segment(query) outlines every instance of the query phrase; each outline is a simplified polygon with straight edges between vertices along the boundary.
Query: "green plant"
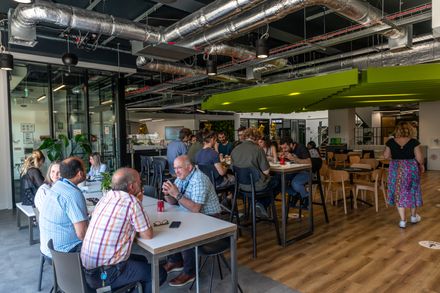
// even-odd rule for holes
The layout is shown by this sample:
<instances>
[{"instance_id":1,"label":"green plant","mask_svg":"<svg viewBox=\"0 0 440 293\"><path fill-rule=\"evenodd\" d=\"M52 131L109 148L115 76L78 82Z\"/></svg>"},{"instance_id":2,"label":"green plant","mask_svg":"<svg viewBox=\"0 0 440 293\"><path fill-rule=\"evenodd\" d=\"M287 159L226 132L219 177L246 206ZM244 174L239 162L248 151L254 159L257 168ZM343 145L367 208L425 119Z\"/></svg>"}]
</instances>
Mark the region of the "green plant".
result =
<instances>
[{"instance_id":1,"label":"green plant","mask_svg":"<svg viewBox=\"0 0 440 293\"><path fill-rule=\"evenodd\" d=\"M49 138L44 139L38 150L46 150L47 155L50 161L61 160L68 157L80 154L82 155L86 154L87 156L91 154L92 150L86 134L76 134L73 138L69 139L66 135L60 134L57 139Z\"/></svg>"},{"instance_id":2,"label":"green plant","mask_svg":"<svg viewBox=\"0 0 440 293\"><path fill-rule=\"evenodd\" d=\"M110 172L104 172L100 174L102 175L101 187L102 192L103 191L107 191L111 189L111 182L112 176Z\"/></svg>"}]
</instances>

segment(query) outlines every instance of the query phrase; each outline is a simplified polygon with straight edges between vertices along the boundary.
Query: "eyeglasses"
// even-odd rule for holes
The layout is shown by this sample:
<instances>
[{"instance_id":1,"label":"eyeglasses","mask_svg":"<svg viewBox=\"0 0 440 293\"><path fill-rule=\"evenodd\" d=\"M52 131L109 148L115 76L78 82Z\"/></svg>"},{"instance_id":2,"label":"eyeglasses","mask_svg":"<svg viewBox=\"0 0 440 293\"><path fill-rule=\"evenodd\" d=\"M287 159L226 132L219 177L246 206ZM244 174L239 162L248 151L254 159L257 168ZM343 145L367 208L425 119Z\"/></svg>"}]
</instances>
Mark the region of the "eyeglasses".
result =
<instances>
[{"instance_id":1,"label":"eyeglasses","mask_svg":"<svg viewBox=\"0 0 440 293\"><path fill-rule=\"evenodd\" d=\"M166 218L165 220L159 221L155 221L153 224L153 226L158 227L156 226L168 225L169 223L169 222Z\"/></svg>"}]
</instances>

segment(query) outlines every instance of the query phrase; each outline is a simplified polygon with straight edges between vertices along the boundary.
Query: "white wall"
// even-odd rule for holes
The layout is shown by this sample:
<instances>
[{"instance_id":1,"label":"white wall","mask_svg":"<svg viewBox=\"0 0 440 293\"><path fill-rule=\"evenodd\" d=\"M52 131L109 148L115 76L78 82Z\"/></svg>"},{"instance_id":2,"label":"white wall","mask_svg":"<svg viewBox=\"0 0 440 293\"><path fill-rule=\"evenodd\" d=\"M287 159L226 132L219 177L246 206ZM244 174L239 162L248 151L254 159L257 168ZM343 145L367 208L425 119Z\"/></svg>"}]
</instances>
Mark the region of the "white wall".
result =
<instances>
[{"instance_id":1,"label":"white wall","mask_svg":"<svg viewBox=\"0 0 440 293\"><path fill-rule=\"evenodd\" d=\"M0 139L0 157L2 158L2 162L0 165L0 209L12 209L12 190L11 169L10 146L9 124L8 109L8 85L7 74L4 70L0 70Z\"/></svg>"},{"instance_id":2,"label":"white wall","mask_svg":"<svg viewBox=\"0 0 440 293\"><path fill-rule=\"evenodd\" d=\"M371 116L372 120L371 125L371 127L376 128L377 128L377 136L374 137L373 145L377 145L381 144L381 135L382 137L381 128L381 113L379 112L373 112Z\"/></svg>"},{"instance_id":3,"label":"white wall","mask_svg":"<svg viewBox=\"0 0 440 293\"><path fill-rule=\"evenodd\" d=\"M168 126L182 126L188 128L192 130L195 129L195 120L193 119L190 119L186 120L168 120L156 122L146 122L147 127L150 134L156 133L157 132L161 138L165 139L165 127Z\"/></svg>"},{"instance_id":4,"label":"white wall","mask_svg":"<svg viewBox=\"0 0 440 293\"><path fill-rule=\"evenodd\" d=\"M315 119L307 119L306 122L306 142L313 141L317 144L318 144L319 139L318 141L319 133L318 134L319 127L319 123L321 122L323 127L328 125L328 119L326 118L317 118Z\"/></svg>"},{"instance_id":5,"label":"white wall","mask_svg":"<svg viewBox=\"0 0 440 293\"><path fill-rule=\"evenodd\" d=\"M428 169L433 170L440 170L438 151L440 148L440 132L439 128L440 122L440 101L436 101L438 102L420 103L419 122L419 138L422 145L428 146L428 153L427 157L428 161Z\"/></svg>"},{"instance_id":6,"label":"white wall","mask_svg":"<svg viewBox=\"0 0 440 293\"><path fill-rule=\"evenodd\" d=\"M355 108L350 108L352 109L348 109L330 110L328 112L329 136L331 138L335 137L336 138L342 138L342 142L348 144L348 148L353 148L354 144L354 138L355 116ZM335 133L336 126L338 126L340 133Z\"/></svg>"}]
</instances>

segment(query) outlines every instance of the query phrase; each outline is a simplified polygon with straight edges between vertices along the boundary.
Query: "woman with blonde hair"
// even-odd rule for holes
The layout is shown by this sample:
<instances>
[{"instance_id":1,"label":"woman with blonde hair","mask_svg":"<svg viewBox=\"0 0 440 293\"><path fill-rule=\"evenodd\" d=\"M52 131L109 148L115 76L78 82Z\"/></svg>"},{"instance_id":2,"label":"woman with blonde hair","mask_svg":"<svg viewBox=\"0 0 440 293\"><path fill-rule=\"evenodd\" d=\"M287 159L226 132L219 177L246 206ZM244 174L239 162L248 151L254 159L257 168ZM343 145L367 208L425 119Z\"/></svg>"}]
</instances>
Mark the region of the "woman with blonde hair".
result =
<instances>
[{"instance_id":1,"label":"woman with blonde hair","mask_svg":"<svg viewBox=\"0 0 440 293\"><path fill-rule=\"evenodd\" d=\"M407 207L411 209L411 215L410 222L414 224L420 222L421 218L416 212L417 208L422 206L422 199L420 181L420 173L424 173L424 160L419 141L414 138L415 130L409 122L399 122L396 128L394 137L389 139L386 143L386 148L384 154L385 159L390 159L388 182L388 200L390 205L396 205L400 217L399 228L406 228L406 216L405 212Z\"/></svg>"},{"instance_id":2,"label":"woman with blonde hair","mask_svg":"<svg viewBox=\"0 0 440 293\"><path fill-rule=\"evenodd\" d=\"M39 168L44 164L45 160L43 153L39 150L34 150L30 156L26 158L22 166L20 174L21 175L20 182L21 192L20 190L21 200L23 205L34 205L34 199L38 188L43 184L44 178Z\"/></svg>"},{"instance_id":3,"label":"woman with blonde hair","mask_svg":"<svg viewBox=\"0 0 440 293\"><path fill-rule=\"evenodd\" d=\"M91 154L89 158L90 166L90 170L87 175L88 179L93 180L101 180L102 178L101 172L102 173L106 172L107 168L107 166L101 162L100 154L95 152Z\"/></svg>"},{"instance_id":4,"label":"woman with blonde hair","mask_svg":"<svg viewBox=\"0 0 440 293\"><path fill-rule=\"evenodd\" d=\"M44 182L38 189L35 196L35 205L38 209L40 207L42 203L45 199L48 192L52 186L60 177L60 161L54 161L49 165Z\"/></svg>"}]
</instances>

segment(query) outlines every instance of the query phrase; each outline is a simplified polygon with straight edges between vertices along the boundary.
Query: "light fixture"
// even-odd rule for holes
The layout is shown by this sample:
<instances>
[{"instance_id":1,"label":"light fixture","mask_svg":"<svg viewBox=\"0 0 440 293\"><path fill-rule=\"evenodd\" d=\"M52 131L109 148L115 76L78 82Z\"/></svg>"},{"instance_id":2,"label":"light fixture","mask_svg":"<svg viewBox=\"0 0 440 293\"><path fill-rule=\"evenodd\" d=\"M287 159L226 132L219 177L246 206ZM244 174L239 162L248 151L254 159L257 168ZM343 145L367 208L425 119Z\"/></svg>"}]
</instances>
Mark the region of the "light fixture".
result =
<instances>
[{"instance_id":1,"label":"light fixture","mask_svg":"<svg viewBox=\"0 0 440 293\"><path fill-rule=\"evenodd\" d=\"M211 59L208 59L206 63L206 71L208 76L213 76L217 75L217 65L215 61Z\"/></svg>"},{"instance_id":2,"label":"light fixture","mask_svg":"<svg viewBox=\"0 0 440 293\"><path fill-rule=\"evenodd\" d=\"M144 119L139 119L139 122L147 121L151 121L154 119L150 118L146 118Z\"/></svg>"},{"instance_id":3,"label":"light fixture","mask_svg":"<svg viewBox=\"0 0 440 293\"><path fill-rule=\"evenodd\" d=\"M200 109L196 109L197 112L202 113L207 113L205 111Z\"/></svg>"},{"instance_id":4,"label":"light fixture","mask_svg":"<svg viewBox=\"0 0 440 293\"><path fill-rule=\"evenodd\" d=\"M223 102L222 105L230 105L232 103L230 102Z\"/></svg>"},{"instance_id":5,"label":"light fixture","mask_svg":"<svg viewBox=\"0 0 440 293\"><path fill-rule=\"evenodd\" d=\"M152 122L160 122L166 120L164 119L154 119L156 120L152 120Z\"/></svg>"},{"instance_id":6,"label":"light fixture","mask_svg":"<svg viewBox=\"0 0 440 293\"><path fill-rule=\"evenodd\" d=\"M289 93L288 96L293 96L300 95L300 92L291 92L293 93Z\"/></svg>"},{"instance_id":7,"label":"light fixture","mask_svg":"<svg viewBox=\"0 0 440 293\"><path fill-rule=\"evenodd\" d=\"M256 41L256 57L259 59L264 59L268 57L269 55L269 50L267 46L267 39L265 38L261 38Z\"/></svg>"},{"instance_id":8,"label":"light fixture","mask_svg":"<svg viewBox=\"0 0 440 293\"><path fill-rule=\"evenodd\" d=\"M258 108L258 110L267 110L269 108L265 107L260 107L262 108Z\"/></svg>"},{"instance_id":9,"label":"light fixture","mask_svg":"<svg viewBox=\"0 0 440 293\"><path fill-rule=\"evenodd\" d=\"M101 105L106 105L111 104L114 102L112 100L109 100L101 102Z\"/></svg>"},{"instance_id":10,"label":"light fixture","mask_svg":"<svg viewBox=\"0 0 440 293\"><path fill-rule=\"evenodd\" d=\"M6 52L6 48L0 43L0 69L9 71L13 69L13 56L10 54ZM0 37L1 39L1 35Z\"/></svg>"},{"instance_id":11,"label":"light fixture","mask_svg":"<svg viewBox=\"0 0 440 293\"><path fill-rule=\"evenodd\" d=\"M33 3L33 0L13 0L18 3L28 4Z\"/></svg>"},{"instance_id":12,"label":"light fixture","mask_svg":"<svg viewBox=\"0 0 440 293\"><path fill-rule=\"evenodd\" d=\"M358 95L354 95L342 96L340 97L353 98L364 98L371 97L369 98L380 97L395 97L406 96L410 96L421 95L418 93L404 93L400 94L374 94Z\"/></svg>"},{"instance_id":13,"label":"light fixture","mask_svg":"<svg viewBox=\"0 0 440 293\"><path fill-rule=\"evenodd\" d=\"M67 53L66 53L62 56L62 60L63 64L69 67L69 73L70 71L70 66L76 66L78 63L78 58L75 54L71 53L70 52L69 39L69 35L67 35Z\"/></svg>"},{"instance_id":14,"label":"light fixture","mask_svg":"<svg viewBox=\"0 0 440 293\"><path fill-rule=\"evenodd\" d=\"M58 88L53 89L53 92L59 91L60 90L66 86L66 85L63 84L57 87Z\"/></svg>"},{"instance_id":15,"label":"light fixture","mask_svg":"<svg viewBox=\"0 0 440 293\"><path fill-rule=\"evenodd\" d=\"M39 102L47 98L48 97L44 94L38 98L37 99L38 103Z\"/></svg>"}]
</instances>

